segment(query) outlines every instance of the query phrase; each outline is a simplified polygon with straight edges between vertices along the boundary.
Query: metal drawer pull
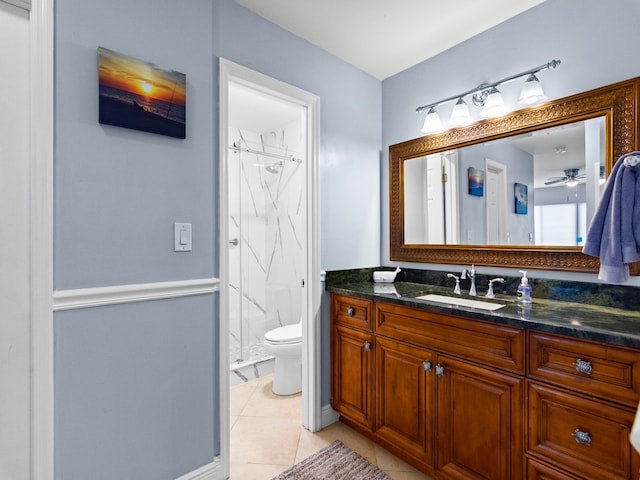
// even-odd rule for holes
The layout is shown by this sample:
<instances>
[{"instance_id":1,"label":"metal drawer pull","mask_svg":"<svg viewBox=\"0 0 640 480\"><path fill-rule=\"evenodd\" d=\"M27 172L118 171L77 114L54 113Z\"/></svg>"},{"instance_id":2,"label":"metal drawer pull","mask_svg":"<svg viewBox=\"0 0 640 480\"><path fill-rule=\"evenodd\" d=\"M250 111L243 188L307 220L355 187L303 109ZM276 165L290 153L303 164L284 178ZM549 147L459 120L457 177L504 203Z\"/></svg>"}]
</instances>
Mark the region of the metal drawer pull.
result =
<instances>
[{"instance_id":1,"label":"metal drawer pull","mask_svg":"<svg viewBox=\"0 0 640 480\"><path fill-rule=\"evenodd\" d=\"M423 367L425 372L429 372L433 369L432 368L431 362L425 360L424 362L423 360Z\"/></svg>"},{"instance_id":2,"label":"metal drawer pull","mask_svg":"<svg viewBox=\"0 0 640 480\"><path fill-rule=\"evenodd\" d=\"M444 376L444 373L445 367L439 364L437 365L436 366L436 374L439 378L440 377Z\"/></svg>"},{"instance_id":3,"label":"metal drawer pull","mask_svg":"<svg viewBox=\"0 0 640 480\"><path fill-rule=\"evenodd\" d=\"M588 375L590 375L592 371L592 367L590 362L585 360L579 359L578 359L572 364L574 365L577 372L584 373Z\"/></svg>"},{"instance_id":4,"label":"metal drawer pull","mask_svg":"<svg viewBox=\"0 0 640 480\"><path fill-rule=\"evenodd\" d=\"M369 351L371 350L371 346L370 342L366 341L365 340L364 347L365 351Z\"/></svg>"},{"instance_id":5,"label":"metal drawer pull","mask_svg":"<svg viewBox=\"0 0 640 480\"><path fill-rule=\"evenodd\" d=\"M588 432L585 432L580 430L576 428L572 434L571 434L574 438L576 442L580 444L589 446L591 443L591 438Z\"/></svg>"},{"instance_id":6,"label":"metal drawer pull","mask_svg":"<svg viewBox=\"0 0 640 480\"><path fill-rule=\"evenodd\" d=\"M355 311L356 310L352 307L348 307L347 311L347 315L351 317L354 315Z\"/></svg>"}]
</instances>

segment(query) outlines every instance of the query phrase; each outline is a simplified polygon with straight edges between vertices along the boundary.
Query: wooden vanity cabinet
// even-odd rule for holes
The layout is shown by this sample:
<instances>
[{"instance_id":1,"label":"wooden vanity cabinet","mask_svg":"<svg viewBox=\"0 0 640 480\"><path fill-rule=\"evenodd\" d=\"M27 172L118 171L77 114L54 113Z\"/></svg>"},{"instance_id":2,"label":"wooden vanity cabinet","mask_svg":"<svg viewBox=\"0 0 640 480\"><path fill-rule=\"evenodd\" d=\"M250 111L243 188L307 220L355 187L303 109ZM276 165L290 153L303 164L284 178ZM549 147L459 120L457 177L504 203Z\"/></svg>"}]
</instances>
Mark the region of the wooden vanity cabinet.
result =
<instances>
[{"instance_id":1,"label":"wooden vanity cabinet","mask_svg":"<svg viewBox=\"0 0 640 480\"><path fill-rule=\"evenodd\" d=\"M524 330L512 327L498 326L454 316L437 314L418 309L380 302L372 304L373 329L353 325L353 320L344 313L357 299L334 294L332 298L332 406L340 412L342 420L370 437L401 458L429 474L448 479L464 479L509 480L523 477L523 408ZM370 358L360 347L372 332L375 362L372 377L367 376ZM364 401L366 391L375 391L373 406ZM358 377L367 378L360 388L345 385L357 381ZM373 423L367 431L367 424L373 411Z\"/></svg>"},{"instance_id":2,"label":"wooden vanity cabinet","mask_svg":"<svg viewBox=\"0 0 640 480\"><path fill-rule=\"evenodd\" d=\"M340 413L346 422L366 435L373 430L373 406L374 398L373 391L374 355L373 346L374 342L371 317L372 301L333 294L332 299L331 316L332 322L331 345L331 404L333 409Z\"/></svg>"},{"instance_id":3,"label":"wooden vanity cabinet","mask_svg":"<svg viewBox=\"0 0 640 480\"><path fill-rule=\"evenodd\" d=\"M401 389L392 383L387 372L379 369L386 366L379 359L376 363L376 414L375 438L387 440L384 445L395 453L392 442L400 437L413 439L413 456L420 446L426 446L421 458L426 473L434 473L440 478L467 480L477 479L508 480L523 477L523 425L524 329L494 324L399 305L376 302L374 329L378 359L391 357L384 350L404 353L403 360L394 370L394 374L406 378ZM401 430L395 422L394 436L388 435L389 428L381 411L409 411L411 405L419 405L424 411L413 419L424 423L426 438L418 440L416 427L407 422L407 429ZM399 450L412 451L405 441ZM422 396L422 384L428 389ZM411 388L412 381L421 388Z\"/></svg>"},{"instance_id":4,"label":"wooden vanity cabinet","mask_svg":"<svg viewBox=\"0 0 640 480\"><path fill-rule=\"evenodd\" d=\"M640 397L640 351L628 348L429 311L400 305L332 294L332 405L341 415L342 420L417 468L438 479L475 480L640 480L640 457L629 444L629 435Z\"/></svg>"}]
</instances>

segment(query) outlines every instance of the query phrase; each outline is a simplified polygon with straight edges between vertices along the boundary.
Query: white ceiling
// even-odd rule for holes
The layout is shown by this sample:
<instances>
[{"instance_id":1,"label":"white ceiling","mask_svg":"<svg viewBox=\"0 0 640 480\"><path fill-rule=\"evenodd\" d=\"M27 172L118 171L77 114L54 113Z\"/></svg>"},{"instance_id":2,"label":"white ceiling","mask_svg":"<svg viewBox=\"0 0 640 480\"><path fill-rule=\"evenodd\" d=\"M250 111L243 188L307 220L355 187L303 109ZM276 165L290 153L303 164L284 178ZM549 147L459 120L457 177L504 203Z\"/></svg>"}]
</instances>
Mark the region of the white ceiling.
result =
<instances>
[{"instance_id":1,"label":"white ceiling","mask_svg":"<svg viewBox=\"0 0 640 480\"><path fill-rule=\"evenodd\" d=\"M235 0L236 2L379 79L383 79L402 71L546 0L395 0ZM518 147L536 157L536 171L535 186L540 188L549 177L563 175L563 168L584 167L584 126L580 123L578 128L558 128L545 130L543 134L528 134L510 140ZM229 126L262 133L300 118L301 112L298 107L267 97L243 86L231 85L229 92ZM559 156L555 151L558 146L564 146L567 152Z\"/></svg>"},{"instance_id":2,"label":"white ceiling","mask_svg":"<svg viewBox=\"0 0 640 480\"><path fill-rule=\"evenodd\" d=\"M239 4L287 30L381 80L415 65L544 1L540 0L310 0L234 0Z\"/></svg>"}]
</instances>

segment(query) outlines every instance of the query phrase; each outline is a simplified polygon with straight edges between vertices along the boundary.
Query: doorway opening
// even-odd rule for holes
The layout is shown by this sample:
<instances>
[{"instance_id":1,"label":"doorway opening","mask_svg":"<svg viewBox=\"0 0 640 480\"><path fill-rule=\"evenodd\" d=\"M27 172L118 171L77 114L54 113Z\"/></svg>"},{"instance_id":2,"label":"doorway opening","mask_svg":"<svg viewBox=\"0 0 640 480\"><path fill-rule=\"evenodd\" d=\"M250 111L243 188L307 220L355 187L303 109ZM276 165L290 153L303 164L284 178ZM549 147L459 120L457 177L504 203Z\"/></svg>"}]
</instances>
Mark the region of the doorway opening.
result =
<instances>
[{"instance_id":1,"label":"doorway opening","mask_svg":"<svg viewBox=\"0 0 640 480\"><path fill-rule=\"evenodd\" d=\"M320 287L317 177L318 97L309 93L224 59L220 59L220 167L219 171L220 201L220 404L221 459L227 471L229 467L229 391L231 378L237 383L273 370L273 357L264 349L263 334L279 327L299 323L302 331L302 425L312 431L320 430Z\"/></svg>"}]
</instances>

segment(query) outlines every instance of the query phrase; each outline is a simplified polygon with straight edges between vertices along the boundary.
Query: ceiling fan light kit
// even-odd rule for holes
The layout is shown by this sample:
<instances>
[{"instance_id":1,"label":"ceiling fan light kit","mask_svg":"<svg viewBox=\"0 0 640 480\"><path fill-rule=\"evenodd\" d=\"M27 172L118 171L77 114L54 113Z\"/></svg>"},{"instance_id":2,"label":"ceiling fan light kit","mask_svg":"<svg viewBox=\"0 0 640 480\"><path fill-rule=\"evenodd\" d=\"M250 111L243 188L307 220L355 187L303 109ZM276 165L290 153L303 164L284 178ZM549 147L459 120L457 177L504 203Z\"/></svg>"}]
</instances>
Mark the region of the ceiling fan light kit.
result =
<instances>
[{"instance_id":1,"label":"ceiling fan light kit","mask_svg":"<svg viewBox=\"0 0 640 480\"><path fill-rule=\"evenodd\" d=\"M564 170L564 176L560 177L552 177L548 179L544 184L548 186L553 185L559 183L563 183L569 187L574 187L579 184L581 180L585 178L586 174L580 174L580 168L570 168Z\"/></svg>"}]
</instances>

